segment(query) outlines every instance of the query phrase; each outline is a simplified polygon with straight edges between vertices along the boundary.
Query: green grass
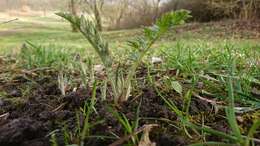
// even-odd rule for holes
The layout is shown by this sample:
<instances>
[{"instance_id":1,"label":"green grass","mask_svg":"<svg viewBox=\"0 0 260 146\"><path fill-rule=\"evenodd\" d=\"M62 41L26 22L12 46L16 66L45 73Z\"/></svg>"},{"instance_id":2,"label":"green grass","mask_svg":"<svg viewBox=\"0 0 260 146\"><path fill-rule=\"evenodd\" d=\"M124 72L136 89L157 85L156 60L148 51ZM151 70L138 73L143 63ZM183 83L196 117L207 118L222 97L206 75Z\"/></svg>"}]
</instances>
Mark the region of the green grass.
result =
<instances>
[{"instance_id":1,"label":"green grass","mask_svg":"<svg viewBox=\"0 0 260 146\"><path fill-rule=\"evenodd\" d=\"M222 28L218 28L218 25L201 24L188 24L179 28L177 33L173 30L169 32L152 47L154 51L147 55L147 60L152 56L158 56L163 58L164 62L164 67L168 69L173 68L183 73L184 77L188 77L195 74L197 78L207 78L206 75L217 76L218 83L212 83L207 80L203 81L209 90L215 89L211 92L220 99L224 97L218 93L223 89L217 84L222 84L221 78L229 76L225 68L228 66L227 53L228 47L237 59L237 69L235 73L236 78L241 79L238 81L239 87L235 90L239 93L242 93L242 97L249 94L251 89L251 84L259 84L260 74L259 68L260 50L260 39L250 39L244 38L236 39L237 32L230 35L230 32L224 32ZM70 31L70 25L59 18L30 17L28 18L23 18L7 24L0 24L0 31L1 36L0 43L0 54L18 54L24 43L28 41L40 48L26 52L21 53L23 62L28 68L52 66L54 64L58 64L63 61L70 62L78 54L84 58L94 58L93 63L99 65L100 61L91 46L80 33L74 33ZM113 56L116 61L124 62L136 56L127 44L126 40L130 40L142 34L141 29L131 30L107 31L103 32L103 36L110 44ZM45 58L40 57L44 53ZM57 59L61 57L62 59Z\"/></svg>"},{"instance_id":2,"label":"green grass","mask_svg":"<svg viewBox=\"0 0 260 146\"><path fill-rule=\"evenodd\" d=\"M54 48L78 49L87 48L91 47L86 41L84 37L79 33L74 33L70 31L70 25L64 21L60 19L56 18L56 19L53 18L50 20L46 18L35 18L34 17L27 19L23 19L13 22L6 24L0 24L0 54L11 53L19 51L19 49L25 41L29 41L35 44L39 44L45 46L50 46L48 45L57 46ZM127 39L132 36L135 35L138 30L133 31L131 30L127 30L125 31L104 32L105 37L109 40L113 42L112 46L115 45L119 45L118 42ZM91 50L86 51L92 51Z\"/></svg>"},{"instance_id":3,"label":"green grass","mask_svg":"<svg viewBox=\"0 0 260 146\"><path fill-rule=\"evenodd\" d=\"M173 70L177 73L171 76L167 74L162 76L157 80L148 72L148 80L150 80L150 86L154 88L159 96L163 99L171 111L176 113L179 118L179 123L185 133L189 136L189 128L218 136L228 140L231 143L237 143L249 145L250 141L259 125L259 121L257 119L252 127L248 127L247 131L242 131L236 120L236 113L241 112L234 108L237 106L248 107L254 110L260 107L260 100L250 93L254 87L259 87L260 83L260 39L237 38L236 35L216 27L212 28L205 24L201 24L195 29L187 29L193 25L189 24L183 27L179 27L179 32L177 33L173 30L169 32L152 47L153 51L148 53L142 60L144 64L148 65L151 71L157 70ZM100 64L100 61L88 42L80 33L72 33L70 30L70 25L60 19L48 18L29 18L19 22L13 22L7 25L0 25L0 54L11 54L14 52L19 52L22 44L28 41L32 44L18 54L18 59L23 67L27 69L50 67L61 69L61 73L67 74L66 69L71 65L74 70L73 65L78 60L74 58L79 54L83 59L78 62L76 69L82 72L81 75L82 82L86 82L90 80L94 83L101 82L107 89L107 81L100 81L94 77L91 67L95 64ZM227 108L226 120L231 128L231 132L227 134L213 129L207 125L197 126L201 123L194 123L193 118L189 114L189 109L191 98L195 98L192 93L198 93L204 97L208 97L227 103L222 107L217 108ZM122 64L136 57L135 52L128 47L126 41L141 35L141 29L130 30L108 31L103 32L104 37L110 44L114 59ZM136 123L132 124L123 114L114 113L114 115L119 121L125 129L126 133L131 134L138 127ZM172 101L171 95L163 95L170 91L175 92L176 90L183 101L182 109ZM83 139L90 136L89 129L88 112L92 112L92 108L87 108L91 110L86 112L86 118L84 127L81 136ZM159 67L152 64L150 62L152 56L162 57L163 61ZM91 107L94 105L96 83L94 86ZM139 91L140 85L133 85L134 90ZM208 144L215 145L221 143L208 142ZM197 87L198 83L203 85L202 89ZM58 68L62 65L67 68ZM106 89L100 92L106 93ZM89 60L84 62L84 58ZM83 66L88 66L87 70ZM86 87L88 83L83 83ZM223 35L215 35L221 33Z\"/></svg>"},{"instance_id":4,"label":"green grass","mask_svg":"<svg viewBox=\"0 0 260 146\"><path fill-rule=\"evenodd\" d=\"M188 132L186 131L185 126L194 130L198 130L215 135L219 137L225 138L230 140L230 143L226 145L237 144L244 146L249 146L249 139L253 136L244 136L248 133L241 133L241 129L237 122L236 115L238 112L235 107L238 106L256 108L260 107L259 100L255 98L251 94L252 87L260 85L259 79L260 77L260 70L257 64L258 58L260 56L259 51L254 51L259 49L259 46L249 47L248 45L236 47L236 45L228 42L213 47L200 45L199 47L189 46L185 46L185 44L180 42L176 45L161 51L166 60L165 65L166 69L176 69L178 74L174 75L180 82L189 81L193 86L188 87L187 96L192 92L201 92L195 87L198 82L203 82L204 86L204 90L211 92L210 95L216 98L223 97L219 100L225 101L228 105L224 107L226 110L226 117L232 132L228 134L210 128L194 124L189 121L191 118L188 113L190 104L189 103L190 98L181 97L184 99L183 107L188 106L182 110L179 110L177 105L169 99L170 95L163 95L164 91L169 85L155 81L153 76L151 76L148 70L148 78L151 84L158 94L165 102L169 109L170 109L179 117L180 123L183 127L183 131L190 137ZM225 145L225 143L208 142L197 145ZM254 126L259 122L256 120L251 129L254 129ZM246 131L251 135L250 131ZM186 99L189 99L187 103ZM174 48L175 51L171 50Z\"/></svg>"},{"instance_id":5,"label":"green grass","mask_svg":"<svg viewBox=\"0 0 260 146\"><path fill-rule=\"evenodd\" d=\"M237 57L237 66L236 77L239 78L239 89L235 90L244 96L249 94L251 89L251 84L259 83L259 77L260 39L235 39L234 35L215 35L213 34L227 33L213 24L212 28L207 24L188 24L178 28L180 32L176 33L175 30L170 31L153 46L153 51L146 56L147 62L153 56L158 56L163 58L164 62L164 67L168 69L173 68L181 72L185 77L194 76L199 79L204 78L209 75L213 76L217 76L218 83L213 84L207 80L203 80L203 84L207 85L207 89L218 98L225 98L218 92L222 91L221 83L221 78L228 76L227 70L225 69L228 65L227 54L227 49L231 50L233 55ZM83 58L94 58L93 64L99 64L100 61L91 46L80 33L74 33L70 31L70 25L59 18L29 17L31 18L24 18L18 21L0 25L0 34L2 34L0 41L0 54L18 53L23 44L27 41L35 45L37 49L30 49L20 54L23 63L27 68L42 67L57 67L57 64L69 64L73 62L74 57L78 54ZM126 40L130 40L142 34L141 29L136 29L132 30L106 31L102 33L104 37L109 43L113 56L116 61L125 62L136 55L127 44Z\"/></svg>"},{"instance_id":6,"label":"green grass","mask_svg":"<svg viewBox=\"0 0 260 146\"><path fill-rule=\"evenodd\" d=\"M45 46L52 45L56 48L75 49L81 49L90 48L90 45L86 41L84 37L79 33L74 33L70 31L70 25L66 22L56 17L52 18L46 17L31 17L27 18L22 18L17 21L12 22L7 24L0 24L0 54L3 54L17 52L22 45L25 41L29 41L35 44L39 44ZM176 41L180 41L185 42L185 45L189 45L191 44L196 45L205 44L213 46L222 42L226 39L235 42L237 46L248 44L252 46L258 43L259 39L231 39L236 37L230 34L224 35L224 34L223 30L214 29L210 27L205 24L201 24L201 26L196 26L197 29L191 29L185 30L185 27L189 28L189 25L184 27L181 32L175 33L175 31L170 32L159 42L160 46L168 46L176 43ZM141 29L130 30L108 31L103 32L104 37L109 41L113 50L117 50L125 45L125 41L140 35L141 33ZM85 53L91 52L92 49L86 49ZM222 37L215 34L223 33Z\"/></svg>"}]
</instances>

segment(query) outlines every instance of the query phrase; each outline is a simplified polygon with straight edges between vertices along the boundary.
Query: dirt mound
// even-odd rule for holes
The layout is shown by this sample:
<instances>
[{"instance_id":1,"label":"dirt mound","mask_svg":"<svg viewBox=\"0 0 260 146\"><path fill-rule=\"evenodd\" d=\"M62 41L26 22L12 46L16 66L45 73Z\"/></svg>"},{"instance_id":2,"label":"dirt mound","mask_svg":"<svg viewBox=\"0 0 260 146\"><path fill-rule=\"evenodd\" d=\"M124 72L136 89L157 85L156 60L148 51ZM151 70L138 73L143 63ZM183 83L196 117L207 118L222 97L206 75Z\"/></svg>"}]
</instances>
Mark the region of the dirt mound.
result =
<instances>
[{"instance_id":1,"label":"dirt mound","mask_svg":"<svg viewBox=\"0 0 260 146\"><path fill-rule=\"evenodd\" d=\"M8 122L0 127L0 145L5 146L22 145L26 145L27 141L29 141L40 138L44 137L44 128L43 123L40 122L30 118L17 118L19 119L10 120L10 122Z\"/></svg>"},{"instance_id":2,"label":"dirt mound","mask_svg":"<svg viewBox=\"0 0 260 146\"><path fill-rule=\"evenodd\" d=\"M1 109L0 114L9 113L8 119L0 119L0 120L5 121L0 126L0 145L10 146L15 145L29 146L33 143L40 146L50 145L49 138L50 140L50 133L55 130L60 129L57 133L57 140L60 145L64 145L62 129L64 125L62 123L67 123L68 129L72 130L77 128L76 119L76 112L80 107L84 107L85 102L90 100L92 88L84 89L80 89L75 92L68 93L65 97L61 95L57 85L52 82L55 75L53 75L54 77L49 77L36 80L42 86L33 88L27 99L22 102L18 103L3 99L2 110ZM143 89L143 93L140 98L134 99L135 95L131 98L134 100L125 103L118 107L114 107L112 100L102 101L98 100L95 106L96 112L91 116L90 121L93 122L102 120L104 121L91 129L91 134L96 135L111 136L111 133L115 133L121 136L125 134L122 126L118 121L111 113L108 109L112 107L119 112L125 114L127 118L131 121L135 120L136 111L141 101L140 112L140 126L151 123L157 123L162 126L152 132L151 137L160 145L177 144L176 137L179 139L185 139L181 135L180 137L177 129L173 127L171 128L167 127L167 123L155 119L166 118L172 120L176 120L177 118L175 114L167 109L162 99L151 89ZM108 145L114 142L117 139L109 139L89 138L87 142L87 146L95 146ZM16 89L28 83L28 81L23 81L16 85L4 86L5 92L15 92L10 89ZM9 97L14 99L26 97L9 96ZM97 98L99 98L101 93L98 88L97 93ZM144 118L153 118L156 120L147 120ZM81 124L83 124L85 120L81 119ZM82 112L79 117L83 117ZM181 143L187 143L181 140Z\"/></svg>"},{"instance_id":3,"label":"dirt mound","mask_svg":"<svg viewBox=\"0 0 260 146\"><path fill-rule=\"evenodd\" d=\"M84 88L79 88L75 91L69 91L66 96L62 96L57 84L58 72L46 72L42 71L40 76L32 76L30 79L21 77L12 78L16 81L6 81L1 84L0 88L5 91L7 96L4 98L0 98L0 145L7 146L19 145L22 146L50 146L51 133L55 133L57 142L60 146L64 145L64 126L70 135L69 143L79 143L79 133L78 135L79 126L82 128L84 124L84 105L91 100L92 92L92 87ZM90 135L85 142L85 145L92 146L107 146L127 134L124 127L112 113L110 109L117 111L125 115L131 124L135 121L138 115L139 122L138 127L148 124L158 124L159 126L153 129L150 134L151 140L159 146L170 146L168 145L184 146L189 144L193 141L183 132L183 128L176 114L168 109L163 100L151 86L147 85L138 89L138 92L134 92L128 102L115 106L111 97L108 93L107 101L101 101L101 89L97 87L97 102L95 105L95 110L91 115L89 121L93 125L89 131ZM211 113L212 105L204 101L194 97L191 102L190 111L192 118L200 123L202 114L207 115L207 119L204 121L206 125L210 125L219 130L227 132L230 130L226 125L225 119ZM174 92L169 93L165 93L169 99L173 100L180 110L183 108L183 100ZM7 94L15 91L13 90L18 90L23 93L18 96L15 94ZM28 93L24 95L24 87L31 85ZM188 130L190 134L194 134L193 140L197 140L200 138L190 130ZM206 136L209 140L218 140L216 137ZM140 107L139 112L136 110ZM141 137L141 134L137 136Z\"/></svg>"}]
</instances>

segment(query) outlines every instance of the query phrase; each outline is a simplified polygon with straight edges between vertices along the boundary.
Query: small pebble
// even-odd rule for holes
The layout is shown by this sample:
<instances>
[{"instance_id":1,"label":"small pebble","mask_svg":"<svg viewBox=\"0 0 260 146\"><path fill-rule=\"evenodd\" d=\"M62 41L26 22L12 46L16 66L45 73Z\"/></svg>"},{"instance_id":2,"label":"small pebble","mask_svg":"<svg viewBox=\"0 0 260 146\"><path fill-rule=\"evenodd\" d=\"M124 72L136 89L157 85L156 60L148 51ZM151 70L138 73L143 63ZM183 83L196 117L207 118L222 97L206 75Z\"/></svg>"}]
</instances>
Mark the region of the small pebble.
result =
<instances>
[{"instance_id":1,"label":"small pebble","mask_svg":"<svg viewBox=\"0 0 260 146\"><path fill-rule=\"evenodd\" d=\"M252 91L253 94L260 97L260 90L256 89L258 88L253 88Z\"/></svg>"},{"instance_id":2,"label":"small pebble","mask_svg":"<svg viewBox=\"0 0 260 146\"><path fill-rule=\"evenodd\" d=\"M197 85L198 88L201 89L204 87L204 83L202 82L198 82Z\"/></svg>"},{"instance_id":3,"label":"small pebble","mask_svg":"<svg viewBox=\"0 0 260 146\"><path fill-rule=\"evenodd\" d=\"M151 61L153 64L162 63L162 59L158 57L152 57Z\"/></svg>"},{"instance_id":4,"label":"small pebble","mask_svg":"<svg viewBox=\"0 0 260 146\"><path fill-rule=\"evenodd\" d=\"M1 98L0 96L0 107L4 105L4 102Z\"/></svg>"},{"instance_id":5,"label":"small pebble","mask_svg":"<svg viewBox=\"0 0 260 146\"><path fill-rule=\"evenodd\" d=\"M18 89L12 89L9 93L8 95L12 97L21 97L22 95L21 91Z\"/></svg>"},{"instance_id":6,"label":"small pebble","mask_svg":"<svg viewBox=\"0 0 260 146\"><path fill-rule=\"evenodd\" d=\"M4 62L4 61L1 57L0 59L0 64L3 64Z\"/></svg>"},{"instance_id":7,"label":"small pebble","mask_svg":"<svg viewBox=\"0 0 260 146\"><path fill-rule=\"evenodd\" d=\"M102 65L94 65L94 71L98 73L102 73L102 71L106 68Z\"/></svg>"},{"instance_id":8,"label":"small pebble","mask_svg":"<svg viewBox=\"0 0 260 146\"><path fill-rule=\"evenodd\" d=\"M237 118L237 122L238 120L241 124L244 120L243 117L239 116L235 117Z\"/></svg>"}]
</instances>

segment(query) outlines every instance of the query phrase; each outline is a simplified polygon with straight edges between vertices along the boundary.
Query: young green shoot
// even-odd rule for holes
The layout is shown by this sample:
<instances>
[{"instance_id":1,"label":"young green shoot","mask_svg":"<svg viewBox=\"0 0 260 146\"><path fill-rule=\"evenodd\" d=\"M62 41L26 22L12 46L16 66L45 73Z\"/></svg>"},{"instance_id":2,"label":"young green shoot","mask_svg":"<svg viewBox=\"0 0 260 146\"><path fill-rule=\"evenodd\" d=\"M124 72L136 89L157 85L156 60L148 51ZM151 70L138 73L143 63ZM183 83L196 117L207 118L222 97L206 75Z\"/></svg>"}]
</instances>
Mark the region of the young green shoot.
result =
<instances>
[{"instance_id":1,"label":"young green shoot","mask_svg":"<svg viewBox=\"0 0 260 146\"><path fill-rule=\"evenodd\" d=\"M112 65L114 64L109 48L108 42L104 40L100 32L98 31L97 26L93 21L83 16L79 17L70 14L64 13L58 13L56 14L64 18L77 27L80 32L85 36L88 41L92 46L99 56L104 66L105 66L107 75L112 87L114 98L115 103L119 103L122 102L127 101L130 95L131 89L131 82L135 75L137 69L144 57L151 49L154 43L164 34L170 29L174 26L184 23L186 19L190 17L189 11L183 10L178 10L180 11L171 12L164 15L159 19L156 22L152 27L148 27L144 28L144 36L140 37L128 42L131 47L138 50L139 53L137 58L128 70L128 74L125 78L121 73L113 70Z\"/></svg>"}]
</instances>

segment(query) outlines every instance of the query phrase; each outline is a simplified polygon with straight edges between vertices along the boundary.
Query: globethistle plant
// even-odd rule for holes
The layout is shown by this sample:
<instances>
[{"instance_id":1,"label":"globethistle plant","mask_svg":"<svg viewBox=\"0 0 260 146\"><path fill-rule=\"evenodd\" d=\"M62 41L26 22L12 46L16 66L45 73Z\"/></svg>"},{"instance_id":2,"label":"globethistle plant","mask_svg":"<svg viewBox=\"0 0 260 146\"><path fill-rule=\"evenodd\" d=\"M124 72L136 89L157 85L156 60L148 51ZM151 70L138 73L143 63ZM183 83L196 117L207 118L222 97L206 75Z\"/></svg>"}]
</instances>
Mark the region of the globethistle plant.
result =
<instances>
[{"instance_id":1,"label":"globethistle plant","mask_svg":"<svg viewBox=\"0 0 260 146\"><path fill-rule=\"evenodd\" d=\"M133 63L130 67L127 75L125 76L118 70L120 69L113 70L112 66L113 64L113 60L109 48L108 42L104 40L100 32L98 31L97 26L94 21L89 18L83 16L79 17L66 13L57 13L57 15L62 17L67 20L79 30L85 37L95 50L99 56L105 68L108 78L108 80L112 87L114 99L115 103L119 103L122 102L127 101L130 95L131 89L131 82L135 74L138 67L142 61L144 57L151 49L153 45L158 39L170 29L174 26L182 24L190 17L189 11L183 10L177 10L179 11L171 12L167 13L157 20L153 26L149 27L145 27L143 31L145 35L135 38L134 40L128 41L129 46L138 51L137 59Z\"/></svg>"}]
</instances>

